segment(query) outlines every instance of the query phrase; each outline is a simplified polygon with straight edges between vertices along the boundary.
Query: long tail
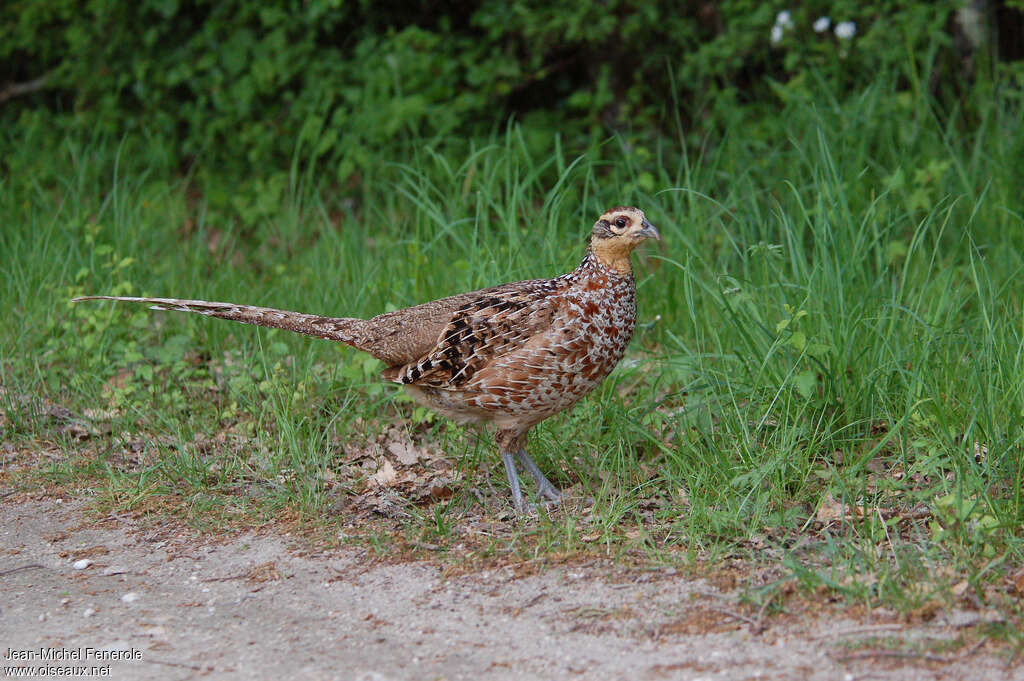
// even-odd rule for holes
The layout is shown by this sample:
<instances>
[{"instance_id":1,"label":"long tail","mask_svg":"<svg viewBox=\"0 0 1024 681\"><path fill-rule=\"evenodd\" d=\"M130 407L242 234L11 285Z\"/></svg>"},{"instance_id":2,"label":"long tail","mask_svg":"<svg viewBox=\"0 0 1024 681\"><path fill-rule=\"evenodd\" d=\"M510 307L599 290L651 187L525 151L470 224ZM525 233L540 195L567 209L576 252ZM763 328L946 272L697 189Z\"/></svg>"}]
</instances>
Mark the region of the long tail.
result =
<instances>
[{"instance_id":1,"label":"long tail","mask_svg":"<svg viewBox=\"0 0 1024 681\"><path fill-rule=\"evenodd\" d=\"M90 300L106 300L124 302L149 303L152 309L190 312L260 326L283 329L303 334L357 345L359 333L366 321L354 318L333 318L276 309L229 303L182 299L103 296L85 296L76 298L70 302L78 302Z\"/></svg>"}]
</instances>

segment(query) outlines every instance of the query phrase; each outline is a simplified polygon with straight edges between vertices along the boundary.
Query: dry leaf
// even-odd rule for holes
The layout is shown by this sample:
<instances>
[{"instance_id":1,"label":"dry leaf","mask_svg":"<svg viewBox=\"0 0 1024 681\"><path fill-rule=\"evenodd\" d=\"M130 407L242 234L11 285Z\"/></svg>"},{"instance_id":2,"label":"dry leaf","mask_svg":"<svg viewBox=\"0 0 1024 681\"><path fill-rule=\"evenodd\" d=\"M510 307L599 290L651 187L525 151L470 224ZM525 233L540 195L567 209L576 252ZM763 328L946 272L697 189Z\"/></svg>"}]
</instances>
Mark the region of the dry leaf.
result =
<instances>
[{"instance_id":1,"label":"dry leaf","mask_svg":"<svg viewBox=\"0 0 1024 681\"><path fill-rule=\"evenodd\" d=\"M677 489L677 495L680 505L686 508L690 506L690 499L689 494L687 489L681 487Z\"/></svg>"},{"instance_id":2,"label":"dry leaf","mask_svg":"<svg viewBox=\"0 0 1024 681\"><path fill-rule=\"evenodd\" d=\"M432 484L430 488L430 496L436 500L445 500L451 498L454 493L450 486L446 484Z\"/></svg>"},{"instance_id":3,"label":"dry leaf","mask_svg":"<svg viewBox=\"0 0 1024 681\"><path fill-rule=\"evenodd\" d=\"M399 463L406 466L415 464L420 459L420 452L409 442L392 441L387 444L388 452L395 456Z\"/></svg>"},{"instance_id":4,"label":"dry leaf","mask_svg":"<svg viewBox=\"0 0 1024 681\"><path fill-rule=\"evenodd\" d=\"M835 520L841 519L845 517L844 506L841 502L837 501L831 493L828 493L822 500L816 512L815 518L820 522L825 523Z\"/></svg>"},{"instance_id":5,"label":"dry leaf","mask_svg":"<svg viewBox=\"0 0 1024 681\"><path fill-rule=\"evenodd\" d=\"M841 519L849 519L852 517L862 518L869 512L875 512L865 507L845 505L841 502L835 499L830 492L823 499L816 513L816 520L823 523Z\"/></svg>"},{"instance_id":6,"label":"dry leaf","mask_svg":"<svg viewBox=\"0 0 1024 681\"><path fill-rule=\"evenodd\" d=\"M370 484L377 487L386 487L392 485L397 478L397 474L394 467L388 459L383 458L381 464L373 475L369 479Z\"/></svg>"},{"instance_id":7,"label":"dry leaf","mask_svg":"<svg viewBox=\"0 0 1024 681\"><path fill-rule=\"evenodd\" d=\"M260 583L270 581L275 581L279 580L283 577L276 567L275 562L272 561L263 563L252 568L246 576L247 580L252 583Z\"/></svg>"},{"instance_id":8,"label":"dry leaf","mask_svg":"<svg viewBox=\"0 0 1024 681\"><path fill-rule=\"evenodd\" d=\"M1013 576L1013 584L1018 594L1024 595L1024 567Z\"/></svg>"}]
</instances>

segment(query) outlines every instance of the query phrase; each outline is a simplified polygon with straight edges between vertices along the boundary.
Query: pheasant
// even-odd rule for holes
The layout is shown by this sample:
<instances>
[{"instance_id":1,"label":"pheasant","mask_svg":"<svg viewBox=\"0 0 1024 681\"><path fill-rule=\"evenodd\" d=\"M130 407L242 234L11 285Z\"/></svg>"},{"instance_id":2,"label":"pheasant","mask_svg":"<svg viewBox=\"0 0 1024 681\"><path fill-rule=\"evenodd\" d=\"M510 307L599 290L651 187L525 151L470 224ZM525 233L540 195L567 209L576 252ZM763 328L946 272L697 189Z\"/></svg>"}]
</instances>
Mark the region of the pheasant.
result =
<instances>
[{"instance_id":1,"label":"pheasant","mask_svg":"<svg viewBox=\"0 0 1024 681\"><path fill-rule=\"evenodd\" d=\"M148 303L153 309L185 311L339 341L371 354L388 365L381 378L404 385L417 402L461 424L493 424L516 511L523 514L529 508L522 493L515 460L534 478L539 494L557 504L562 493L549 481L526 451L527 434L534 425L569 407L596 387L621 359L636 325L636 294L630 255L647 238L661 239L659 232L638 208L616 206L596 221L585 257L575 270L555 278L521 281L452 296L365 319L328 317L246 305L185 299L96 296L79 297L71 301L102 300Z\"/></svg>"}]
</instances>

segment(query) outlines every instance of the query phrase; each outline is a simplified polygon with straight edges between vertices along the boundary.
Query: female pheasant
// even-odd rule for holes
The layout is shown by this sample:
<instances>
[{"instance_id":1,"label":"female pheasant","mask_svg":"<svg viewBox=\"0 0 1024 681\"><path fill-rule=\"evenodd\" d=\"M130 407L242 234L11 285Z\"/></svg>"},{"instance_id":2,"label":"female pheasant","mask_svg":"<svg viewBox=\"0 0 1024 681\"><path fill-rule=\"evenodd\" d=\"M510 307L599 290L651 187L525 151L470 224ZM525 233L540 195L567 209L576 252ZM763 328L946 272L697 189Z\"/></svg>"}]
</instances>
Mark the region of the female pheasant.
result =
<instances>
[{"instance_id":1,"label":"female pheasant","mask_svg":"<svg viewBox=\"0 0 1024 681\"><path fill-rule=\"evenodd\" d=\"M574 404L598 385L621 359L635 327L636 297L630 254L645 238L661 239L658 230L634 207L616 207L603 214L594 225L587 253L576 270L555 278L522 281L452 296L367 319L325 317L260 307L183 299L89 296L73 300L107 300L150 303L154 309L186 311L262 326L279 328L349 344L385 362L384 379L405 385L415 400L461 424L477 423L492 424L518 513L526 510L515 462L516 458L535 480L540 494L556 503L562 496L526 452L527 433L534 425Z\"/></svg>"}]
</instances>

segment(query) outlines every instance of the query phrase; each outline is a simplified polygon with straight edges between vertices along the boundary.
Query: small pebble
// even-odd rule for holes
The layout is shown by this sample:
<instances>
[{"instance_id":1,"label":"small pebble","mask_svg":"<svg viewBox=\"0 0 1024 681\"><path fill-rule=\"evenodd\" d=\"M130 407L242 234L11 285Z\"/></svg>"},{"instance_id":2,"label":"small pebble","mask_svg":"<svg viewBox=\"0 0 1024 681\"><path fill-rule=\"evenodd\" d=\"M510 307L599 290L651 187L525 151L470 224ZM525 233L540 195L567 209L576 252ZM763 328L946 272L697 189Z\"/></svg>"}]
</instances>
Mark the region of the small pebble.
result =
<instances>
[{"instance_id":1,"label":"small pebble","mask_svg":"<svg viewBox=\"0 0 1024 681\"><path fill-rule=\"evenodd\" d=\"M93 564L92 560L87 558L83 558L78 560L73 563L73 568L76 570L83 570L87 568Z\"/></svg>"},{"instance_id":2,"label":"small pebble","mask_svg":"<svg viewBox=\"0 0 1024 681\"><path fill-rule=\"evenodd\" d=\"M38 617L39 621L42 622L46 620L47 618L47 614L45 613L41 613Z\"/></svg>"},{"instance_id":3,"label":"small pebble","mask_svg":"<svg viewBox=\"0 0 1024 681\"><path fill-rule=\"evenodd\" d=\"M96 614L96 610L93 608L88 608L84 611L83 611L82 615L87 618L92 616Z\"/></svg>"},{"instance_id":4,"label":"small pebble","mask_svg":"<svg viewBox=\"0 0 1024 681\"><path fill-rule=\"evenodd\" d=\"M66 598L62 598L60 602L61 606L65 606L66 607L70 602L70 598L68 597L64 597Z\"/></svg>"},{"instance_id":5,"label":"small pebble","mask_svg":"<svg viewBox=\"0 0 1024 681\"><path fill-rule=\"evenodd\" d=\"M127 592L121 596L121 601L125 603L130 603L134 602L140 598L139 594L135 592Z\"/></svg>"}]
</instances>

